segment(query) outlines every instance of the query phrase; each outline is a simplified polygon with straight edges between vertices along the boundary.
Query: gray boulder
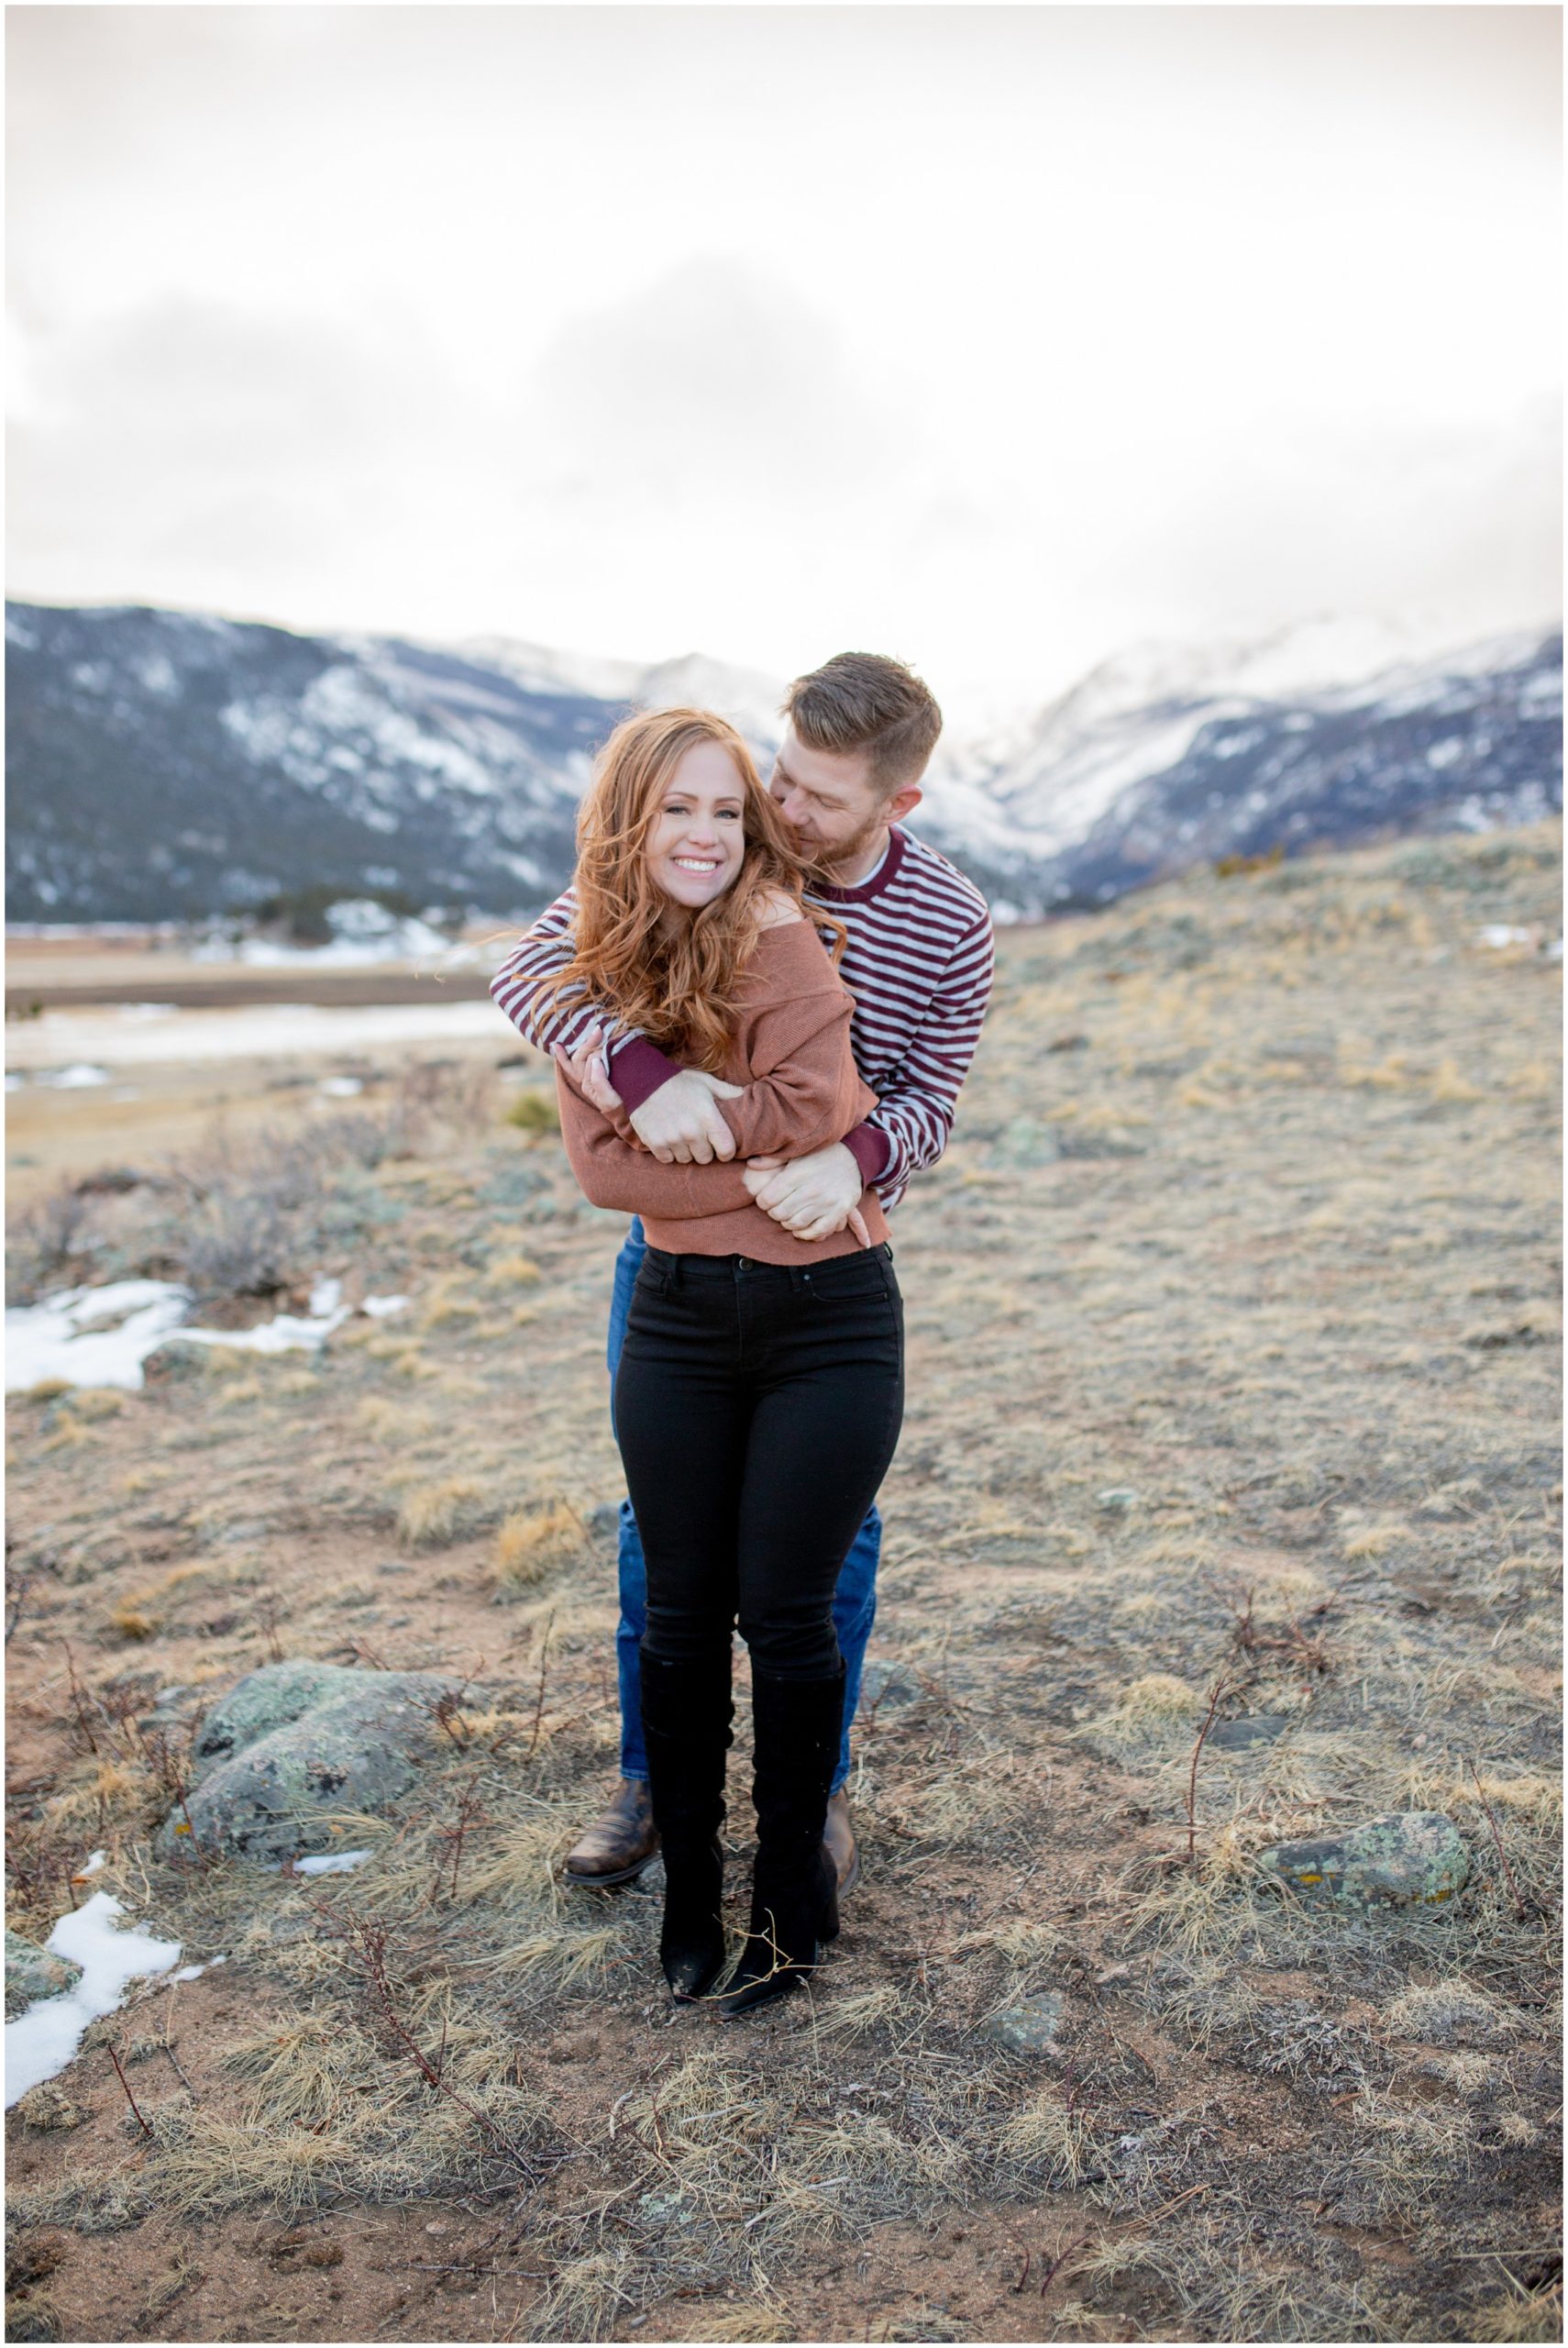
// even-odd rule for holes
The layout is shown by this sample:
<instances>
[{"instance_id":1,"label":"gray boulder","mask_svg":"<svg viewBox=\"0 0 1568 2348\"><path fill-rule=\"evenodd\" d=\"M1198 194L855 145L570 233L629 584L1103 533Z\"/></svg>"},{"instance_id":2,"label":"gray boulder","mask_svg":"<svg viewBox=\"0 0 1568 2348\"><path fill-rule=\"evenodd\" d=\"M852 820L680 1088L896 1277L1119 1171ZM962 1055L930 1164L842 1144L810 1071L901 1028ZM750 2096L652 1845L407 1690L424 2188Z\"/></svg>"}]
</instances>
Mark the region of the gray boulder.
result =
<instances>
[{"instance_id":1,"label":"gray boulder","mask_svg":"<svg viewBox=\"0 0 1568 2348\"><path fill-rule=\"evenodd\" d=\"M169 1855L197 1849L274 1864L303 1855L328 1852L342 1840L331 1822L340 1811L381 1814L410 1789L423 1766L447 1742L435 1714L443 1694L457 1694L460 1682L436 1672L359 1670L304 1660L265 1666L238 1683L207 1718L193 1748L194 1783L163 1827L160 1842Z\"/></svg>"},{"instance_id":2,"label":"gray boulder","mask_svg":"<svg viewBox=\"0 0 1568 2348\"><path fill-rule=\"evenodd\" d=\"M29 1942L7 1928L5 1936L5 2010L6 2021L15 2019L33 2002L72 1990L82 1977L79 1966Z\"/></svg>"},{"instance_id":3,"label":"gray boulder","mask_svg":"<svg viewBox=\"0 0 1568 2348\"><path fill-rule=\"evenodd\" d=\"M1060 2052L1056 2041L1065 2018L1065 1998L1058 1992L1041 1992L989 2016L983 2027L986 2035L1010 2051L1020 2054L1055 2054Z\"/></svg>"},{"instance_id":4,"label":"gray boulder","mask_svg":"<svg viewBox=\"0 0 1568 2348\"><path fill-rule=\"evenodd\" d=\"M1467 1847L1452 1821L1441 1813L1413 1812L1383 1815L1343 1834L1285 1844L1261 1853L1259 1864L1305 1897L1366 1908L1397 1904L1439 1904L1454 1897L1467 1883L1471 1866Z\"/></svg>"}]
</instances>

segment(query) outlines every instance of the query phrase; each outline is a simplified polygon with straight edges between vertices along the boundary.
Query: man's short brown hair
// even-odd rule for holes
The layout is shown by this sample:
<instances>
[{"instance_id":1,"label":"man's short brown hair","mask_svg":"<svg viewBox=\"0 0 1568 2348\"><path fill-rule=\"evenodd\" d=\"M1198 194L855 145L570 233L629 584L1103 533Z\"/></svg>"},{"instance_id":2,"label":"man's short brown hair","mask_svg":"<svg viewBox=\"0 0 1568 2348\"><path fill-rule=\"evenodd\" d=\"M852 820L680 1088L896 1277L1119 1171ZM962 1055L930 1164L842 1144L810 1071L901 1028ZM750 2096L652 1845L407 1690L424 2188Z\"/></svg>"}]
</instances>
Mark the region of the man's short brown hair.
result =
<instances>
[{"instance_id":1,"label":"man's short brown hair","mask_svg":"<svg viewBox=\"0 0 1568 2348\"><path fill-rule=\"evenodd\" d=\"M818 670L796 680L790 689L784 708L801 740L811 748L832 753L867 753L870 781L883 795L920 780L942 729L942 712L926 684L905 665L885 657L850 651L835 657Z\"/></svg>"}]
</instances>

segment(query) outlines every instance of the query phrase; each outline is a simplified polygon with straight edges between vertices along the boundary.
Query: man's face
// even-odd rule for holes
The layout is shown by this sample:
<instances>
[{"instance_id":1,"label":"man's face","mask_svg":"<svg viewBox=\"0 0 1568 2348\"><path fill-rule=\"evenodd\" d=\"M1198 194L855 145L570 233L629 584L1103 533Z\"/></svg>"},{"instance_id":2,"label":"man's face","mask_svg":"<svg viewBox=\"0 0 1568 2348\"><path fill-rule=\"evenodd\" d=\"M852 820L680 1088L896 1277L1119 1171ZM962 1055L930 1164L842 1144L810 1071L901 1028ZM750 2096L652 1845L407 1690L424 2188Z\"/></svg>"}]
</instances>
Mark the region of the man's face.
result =
<instances>
[{"instance_id":1,"label":"man's face","mask_svg":"<svg viewBox=\"0 0 1568 2348\"><path fill-rule=\"evenodd\" d=\"M801 742L791 725L778 754L768 787L809 861L825 869L851 863L867 853L889 822L889 803L869 781L867 755L860 752L832 753L811 748Z\"/></svg>"}]
</instances>

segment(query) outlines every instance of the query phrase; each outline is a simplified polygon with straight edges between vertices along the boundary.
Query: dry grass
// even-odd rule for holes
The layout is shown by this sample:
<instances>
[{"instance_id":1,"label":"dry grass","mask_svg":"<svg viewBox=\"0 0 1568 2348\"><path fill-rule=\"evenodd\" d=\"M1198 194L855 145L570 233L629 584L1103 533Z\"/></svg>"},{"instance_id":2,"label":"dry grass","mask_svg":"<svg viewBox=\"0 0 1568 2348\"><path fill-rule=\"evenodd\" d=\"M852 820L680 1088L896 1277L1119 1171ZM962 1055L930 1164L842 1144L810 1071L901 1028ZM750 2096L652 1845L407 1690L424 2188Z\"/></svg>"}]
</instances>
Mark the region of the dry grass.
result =
<instances>
[{"instance_id":1,"label":"dry grass","mask_svg":"<svg viewBox=\"0 0 1568 2348\"><path fill-rule=\"evenodd\" d=\"M533 1588L555 1567L580 1554L588 1538L582 1517L569 1501L559 1501L508 1515L497 1532L493 1563L496 1584L503 1595Z\"/></svg>"},{"instance_id":2,"label":"dry grass","mask_svg":"<svg viewBox=\"0 0 1568 2348\"><path fill-rule=\"evenodd\" d=\"M910 1415L888 1490L879 1620L850 1789L867 1866L812 1993L742 2026L668 2011L657 1976L657 1873L618 1896L568 1891L554 1871L616 1776L613 1561L583 1526L622 1487L606 1423L602 1337L615 1229L579 1208L557 1144L447 1113L426 1116L422 1158L349 1159L322 1178L356 1237L304 1264L419 1299L417 1330L346 1324L311 1370L194 1359L112 1412L56 1391L14 1411L11 1921L46 1933L89 1848L110 1851L98 1884L200 1956L228 1953L227 2015L182 2035L176 1992L124 2019L126 2057L156 2132L143 2140L95 2042L65 2082L82 2127L27 2128L13 2224L64 2227L82 2263L48 2278L69 2337L138 2321L172 2278L165 2229L201 2226L207 2280L149 2320L197 2338L240 2336L251 2244L282 2218L343 2213L345 2296L309 2317L322 2337L1438 2339L1551 2337L1554 1924L1561 1801L1553 1764L1556 1556L1551 973L1472 948L1482 921L1540 922L1554 881L1550 842L1514 836L1410 847L1146 893L1107 914L1004 938L997 1003L948 1155L898 1211L911 1334ZM473 1676L437 1757L387 1820L338 1822L362 1868L315 1881L161 1864L149 1844L189 1733L139 1729L164 1694L181 1722L278 1651ZM1403 1806L1446 1811L1467 1842L1473 1881L1444 1911L1361 1919L1285 1899L1258 1877L1264 1844ZM986 2032L999 2008L1047 1989L1066 1999L1056 2052L1019 2056ZM750 1824L745 1693L729 1779L730 1927L742 1916ZM1204 1746L1189 1865L1185 1800L1196 1731L1220 1675L1228 1744ZM365 2246L380 2203L409 2213L403 2249ZM76 2230L145 2263L134 2295ZM163 2031L196 2086L193 2105L165 2054L133 2057ZM385 1998L361 1961L366 1931L385 1934Z\"/></svg>"},{"instance_id":3,"label":"dry grass","mask_svg":"<svg viewBox=\"0 0 1568 2348\"><path fill-rule=\"evenodd\" d=\"M419 1484L403 1493L397 1511L397 1531L404 1545L414 1548L447 1545L477 1527L491 1504L484 1488L470 1478L453 1476L432 1484Z\"/></svg>"}]
</instances>

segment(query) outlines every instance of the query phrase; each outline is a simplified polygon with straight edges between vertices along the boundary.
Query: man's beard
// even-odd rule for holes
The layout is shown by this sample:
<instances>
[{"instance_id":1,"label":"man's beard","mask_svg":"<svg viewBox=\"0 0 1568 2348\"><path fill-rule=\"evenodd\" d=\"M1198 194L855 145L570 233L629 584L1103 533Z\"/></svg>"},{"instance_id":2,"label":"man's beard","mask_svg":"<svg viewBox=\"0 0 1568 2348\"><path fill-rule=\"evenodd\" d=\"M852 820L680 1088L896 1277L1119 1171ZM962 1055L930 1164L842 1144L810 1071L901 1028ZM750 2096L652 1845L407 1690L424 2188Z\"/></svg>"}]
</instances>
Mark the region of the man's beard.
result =
<instances>
[{"instance_id":1,"label":"man's beard","mask_svg":"<svg viewBox=\"0 0 1568 2348\"><path fill-rule=\"evenodd\" d=\"M886 826L886 817L878 811L871 815L856 833L845 841L834 844L801 841L797 834L797 842L811 869L811 878L830 886L842 884L835 880L837 872L847 866L852 871L856 864L864 860L877 836Z\"/></svg>"}]
</instances>

